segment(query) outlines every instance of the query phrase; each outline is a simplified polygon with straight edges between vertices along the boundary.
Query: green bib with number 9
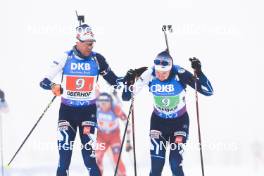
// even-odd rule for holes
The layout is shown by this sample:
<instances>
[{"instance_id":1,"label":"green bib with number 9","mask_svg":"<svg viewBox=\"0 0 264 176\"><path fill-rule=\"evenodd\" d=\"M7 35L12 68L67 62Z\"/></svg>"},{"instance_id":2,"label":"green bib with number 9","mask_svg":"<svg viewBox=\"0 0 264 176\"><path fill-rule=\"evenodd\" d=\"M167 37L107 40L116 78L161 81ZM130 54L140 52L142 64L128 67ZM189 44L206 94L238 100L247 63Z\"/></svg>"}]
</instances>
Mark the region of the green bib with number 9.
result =
<instances>
[{"instance_id":1,"label":"green bib with number 9","mask_svg":"<svg viewBox=\"0 0 264 176\"><path fill-rule=\"evenodd\" d=\"M174 96L154 96L155 106L160 108L173 109L177 107L179 103L180 99L178 95Z\"/></svg>"}]
</instances>

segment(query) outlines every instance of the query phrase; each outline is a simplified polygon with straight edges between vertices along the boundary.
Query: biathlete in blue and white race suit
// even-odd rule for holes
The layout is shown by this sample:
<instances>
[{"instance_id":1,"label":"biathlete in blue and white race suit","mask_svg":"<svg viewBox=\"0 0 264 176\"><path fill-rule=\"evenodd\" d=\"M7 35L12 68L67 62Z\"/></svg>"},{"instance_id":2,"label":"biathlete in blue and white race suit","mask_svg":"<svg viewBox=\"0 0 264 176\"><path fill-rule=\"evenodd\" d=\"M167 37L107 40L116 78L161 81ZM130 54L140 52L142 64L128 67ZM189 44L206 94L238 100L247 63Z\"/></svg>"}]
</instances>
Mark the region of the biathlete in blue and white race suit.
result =
<instances>
[{"instance_id":1,"label":"biathlete in blue and white race suit","mask_svg":"<svg viewBox=\"0 0 264 176\"><path fill-rule=\"evenodd\" d=\"M110 84L114 86L118 85L118 78L110 68L104 57L100 54L92 51L95 40L91 29L87 24L83 24L77 28L77 38L78 40L73 48L65 53L63 57L53 61L53 66L48 74L46 74L40 84L43 89L50 90L57 96L61 96L61 104L59 113L58 132L59 164L57 170L57 176L65 176L69 175L69 169L72 153L72 147L76 136L77 128L79 131L81 141L83 145L82 152L84 163L90 175L91 176L97 176L101 175L95 159L95 153L97 130L97 121L96 116L97 112L96 101L96 93L95 89L98 76L101 75ZM62 80L61 84L56 84L51 81L59 74L62 74Z\"/></svg>"},{"instance_id":2,"label":"biathlete in blue and white race suit","mask_svg":"<svg viewBox=\"0 0 264 176\"><path fill-rule=\"evenodd\" d=\"M193 74L181 67L173 64L173 59L167 51L163 51L155 58L153 67L147 69L134 84L133 92L135 96L144 86L148 86L151 93L152 93L154 100L154 109L151 116L150 131L150 135L151 147L150 151L151 157L151 167L150 176L161 176L165 161L166 151L166 142L170 142L170 151L169 160L172 173L175 176L185 176L182 167L182 144L185 144L188 138L189 128L189 118L186 107L185 94L187 85L195 89L195 80L197 83L197 90L202 94L208 96L213 95L213 90L211 84L201 69L201 62L196 58L191 58L192 67L196 72L198 78L195 78ZM133 82L135 74L130 69L130 76L125 77L125 80L128 84L129 87ZM122 98L127 101L131 99L131 91L125 91L124 89Z\"/></svg>"}]
</instances>

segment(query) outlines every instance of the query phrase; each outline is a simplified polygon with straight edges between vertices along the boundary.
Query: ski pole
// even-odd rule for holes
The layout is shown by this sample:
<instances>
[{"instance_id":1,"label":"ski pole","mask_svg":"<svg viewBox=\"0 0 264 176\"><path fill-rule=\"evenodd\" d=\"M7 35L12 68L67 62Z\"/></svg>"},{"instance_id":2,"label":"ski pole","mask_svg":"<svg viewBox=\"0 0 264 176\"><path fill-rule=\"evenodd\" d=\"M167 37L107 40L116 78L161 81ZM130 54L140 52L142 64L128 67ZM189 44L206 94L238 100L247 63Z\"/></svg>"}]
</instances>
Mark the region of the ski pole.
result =
<instances>
[{"instance_id":1,"label":"ski pole","mask_svg":"<svg viewBox=\"0 0 264 176\"><path fill-rule=\"evenodd\" d=\"M116 166L114 176L117 176L118 169L120 161L123 148L126 134L126 130L127 131L130 118L130 117L132 110L133 106L132 105L132 101L129 109L129 111L128 116L125 128L122 138L122 141L120 150L117 163ZM133 99L132 100L133 102Z\"/></svg>"},{"instance_id":2,"label":"ski pole","mask_svg":"<svg viewBox=\"0 0 264 176\"><path fill-rule=\"evenodd\" d=\"M132 132L133 148L134 164L134 172L135 176L137 176L137 169L136 154L136 150L135 135L135 131L134 116L134 96L132 96L132 103L131 101L132 107Z\"/></svg>"},{"instance_id":3,"label":"ski pole","mask_svg":"<svg viewBox=\"0 0 264 176\"><path fill-rule=\"evenodd\" d=\"M37 121L34 125L32 129L30 131L26 137L23 141L21 145L20 145L18 149L15 153L12 158L9 162L7 166L10 167L11 164L21 149L24 145L25 143L28 139L34 130L37 126L38 124L41 120L49 108L56 98L56 96L54 96L43 112Z\"/></svg>"},{"instance_id":4,"label":"ski pole","mask_svg":"<svg viewBox=\"0 0 264 176\"><path fill-rule=\"evenodd\" d=\"M134 93L132 92L131 104L129 109L129 113L128 115L126 124L124 133L123 134L122 140L121 147L118 158L117 166L116 167L114 176L116 176L121 156L124 143L126 134L127 132L128 127L131 113L134 119L134 110L133 112L134 106ZM135 173L134 171L135 176L137 176L137 171L136 160L135 143L135 138L134 127L133 128L133 141L134 149L133 147L134 153L133 151L134 157L134 169ZM134 79L137 80L138 76L136 75ZM132 119L133 123L133 127L134 126L134 122L133 119ZM139 68L138 72L140 70ZM145 69L147 68L142 68Z\"/></svg>"},{"instance_id":5,"label":"ski pole","mask_svg":"<svg viewBox=\"0 0 264 176\"><path fill-rule=\"evenodd\" d=\"M200 154L200 158L201 166L202 176L204 176L204 167L203 156L202 145L201 132L200 123L199 108L198 94L197 87L197 75L196 71L194 71L195 83L195 91L196 107L196 112L197 120L198 132L199 146Z\"/></svg>"},{"instance_id":6,"label":"ski pole","mask_svg":"<svg viewBox=\"0 0 264 176\"><path fill-rule=\"evenodd\" d=\"M163 25L162 30L164 33L165 40L168 53L170 53L169 49L169 45L168 40L167 31L172 32L172 25Z\"/></svg>"},{"instance_id":7,"label":"ski pole","mask_svg":"<svg viewBox=\"0 0 264 176\"><path fill-rule=\"evenodd\" d=\"M113 94L115 98L116 99L118 104L122 105L120 98L119 98L116 90L114 88ZM129 122L128 127L126 134L126 142L127 144L129 140L130 142L130 124ZM130 146L126 146L126 151L128 152L133 148L131 146L129 147Z\"/></svg>"}]
</instances>

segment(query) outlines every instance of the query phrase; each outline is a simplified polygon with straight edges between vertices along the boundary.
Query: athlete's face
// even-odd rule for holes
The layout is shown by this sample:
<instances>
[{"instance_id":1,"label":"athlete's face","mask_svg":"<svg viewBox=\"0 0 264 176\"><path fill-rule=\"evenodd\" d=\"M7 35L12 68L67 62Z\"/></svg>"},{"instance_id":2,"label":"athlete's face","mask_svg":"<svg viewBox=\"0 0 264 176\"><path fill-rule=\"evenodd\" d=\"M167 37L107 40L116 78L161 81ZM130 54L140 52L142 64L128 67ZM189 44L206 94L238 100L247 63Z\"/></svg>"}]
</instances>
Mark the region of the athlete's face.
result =
<instances>
[{"instance_id":1,"label":"athlete's face","mask_svg":"<svg viewBox=\"0 0 264 176\"><path fill-rule=\"evenodd\" d=\"M112 107L111 106L111 102L109 101L100 101L99 103L99 107L101 111L106 112L110 111Z\"/></svg>"},{"instance_id":2,"label":"athlete's face","mask_svg":"<svg viewBox=\"0 0 264 176\"><path fill-rule=\"evenodd\" d=\"M80 41L76 42L76 46L79 51L85 56L89 56L92 51L94 44L94 43L95 42L91 41L87 40L89 41Z\"/></svg>"},{"instance_id":3,"label":"athlete's face","mask_svg":"<svg viewBox=\"0 0 264 176\"><path fill-rule=\"evenodd\" d=\"M156 71L156 76L160 81L164 81L164 80L168 79L169 75L170 75L170 71Z\"/></svg>"}]
</instances>

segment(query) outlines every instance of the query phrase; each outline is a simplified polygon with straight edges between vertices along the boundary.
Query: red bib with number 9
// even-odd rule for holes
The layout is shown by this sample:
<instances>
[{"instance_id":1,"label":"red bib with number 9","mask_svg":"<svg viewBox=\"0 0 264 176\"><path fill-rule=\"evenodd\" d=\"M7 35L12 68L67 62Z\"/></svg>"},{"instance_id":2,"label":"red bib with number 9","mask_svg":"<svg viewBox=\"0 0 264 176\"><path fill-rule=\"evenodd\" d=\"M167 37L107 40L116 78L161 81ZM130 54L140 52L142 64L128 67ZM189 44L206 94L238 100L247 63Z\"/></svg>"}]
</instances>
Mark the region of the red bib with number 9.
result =
<instances>
[{"instance_id":1,"label":"red bib with number 9","mask_svg":"<svg viewBox=\"0 0 264 176\"><path fill-rule=\"evenodd\" d=\"M92 77L81 77L71 76L67 76L66 79L66 89L72 91L78 91L83 92L81 91L85 92L92 91L94 86L94 79L96 78Z\"/></svg>"}]
</instances>

